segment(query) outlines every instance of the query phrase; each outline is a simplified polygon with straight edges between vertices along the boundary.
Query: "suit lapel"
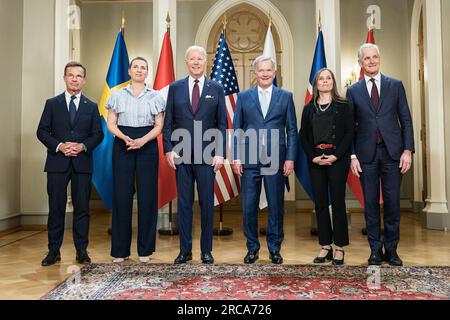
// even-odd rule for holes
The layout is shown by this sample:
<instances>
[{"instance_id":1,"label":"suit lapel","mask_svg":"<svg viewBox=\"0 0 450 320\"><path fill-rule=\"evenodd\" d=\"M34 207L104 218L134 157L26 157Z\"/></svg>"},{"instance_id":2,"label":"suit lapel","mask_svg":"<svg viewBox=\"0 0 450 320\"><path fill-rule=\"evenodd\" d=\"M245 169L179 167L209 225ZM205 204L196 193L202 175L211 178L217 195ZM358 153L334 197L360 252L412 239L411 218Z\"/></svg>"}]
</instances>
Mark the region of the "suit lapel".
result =
<instances>
[{"instance_id":1,"label":"suit lapel","mask_svg":"<svg viewBox=\"0 0 450 320\"><path fill-rule=\"evenodd\" d=\"M87 98L82 95L81 94L79 105L77 110L76 115L74 122L74 127L77 124L79 117L82 112L84 112L85 105L88 103Z\"/></svg>"},{"instance_id":2,"label":"suit lapel","mask_svg":"<svg viewBox=\"0 0 450 320\"><path fill-rule=\"evenodd\" d=\"M359 84L360 86L360 90L362 93L364 101L365 99L366 104L370 110L371 112L375 112L372 106L372 103L370 97L365 79L364 77L360 82Z\"/></svg>"},{"instance_id":3,"label":"suit lapel","mask_svg":"<svg viewBox=\"0 0 450 320\"><path fill-rule=\"evenodd\" d=\"M252 89L251 90L251 96L253 99L261 116L262 117L264 118L263 115L261 106L259 101L258 92L258 88L256 87Z\"/></svg>"},{"instance_id":4,"label":"suit lapel","mask_svg":"<svg viewBox=\"0 0 450 320\"><path fill-rule=\"evenodd\" d=\"M193 114L192 109L192 107L190 99L189 79L189 77L187 77L184 79L184 83L182 87L184 88L185 94L185 98L186 98L185 102L187 107L189 111Z\"/></svg>"},{"instance_id":5,"label":"suit lapel","mask_svg":"<svg viewBox=\"0 0 450 320\"><path fill-rule=\"evenodd\" d=\"M65 92L64 92L58 96L57 99L60 107L59 108L64 118L69 125L70 127L70 118L69 114L68 107L65 97Z\"/></svg>"},{"instance_id":6,"label":"suit lapel","mask_svg":"<svg viewBox=\"0 0 450 320\"><path fill-rule=\"evenodd\" d=\"M202 91L202 93L200 97L199 103L197 107L196 113L198 113L205 100L206 95L208 95L211 87L210 84L210 80L205 77L204 80L204 85ZM192 107L191 108L192 110Z\"/></svg>"},{"instance_id":7,"label":"suit lapel","mask_svg":"<svg viewBox=\"0 0 450 320\"><path fill-rule=\"evenodd\" d=\"M389 79L383 75L381 75L381 87L380 91L381 91L379 111L380 111L383 105L384 99L385 101L385 97L389 95L390 85Z\"/></svg>"},{"instance_id":8,"label":"suit lapel","mask_svg":"<svg viewBox=\"0 0 450 320\"><path fill-rule=\"evenodd\" d=\"M278 87L274 86L272 88L272 94L268 110L266 116L266 118L267 120L272 111L275 107L276 102L279 101L279 96L281 92L281 91Z\"/></svg>"}]
</instances>

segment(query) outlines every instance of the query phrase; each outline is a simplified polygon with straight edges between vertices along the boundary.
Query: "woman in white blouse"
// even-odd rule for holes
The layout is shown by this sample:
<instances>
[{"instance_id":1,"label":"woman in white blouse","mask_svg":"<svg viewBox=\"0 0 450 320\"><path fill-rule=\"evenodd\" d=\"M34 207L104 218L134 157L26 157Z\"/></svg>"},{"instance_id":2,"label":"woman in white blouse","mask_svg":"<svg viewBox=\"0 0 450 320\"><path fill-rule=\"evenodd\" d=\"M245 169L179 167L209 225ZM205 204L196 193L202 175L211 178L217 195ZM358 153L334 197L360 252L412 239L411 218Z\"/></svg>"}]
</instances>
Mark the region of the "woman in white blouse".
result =
<instances>
[{"instance_id":1,"label":"woman in white blouse","mask_svg":"<svg viewBox=\"0 0 450 320\"><path fill-rule=\"evenodd\" d=\"M140 262L149 262L149 257L155 250L158 195L158 150L157 137L162 130L165 105L165 101L159 92L147 87L145 82L148 72L148 63L143 57L136 57L130 62L129 71L131 81L129 85L114 92L107 103L108 115L107 128L115 136L113 150L113 203L112 226L112 243L111 254L114 262L122 262L130 256L130 251L132 232L132 219L133 197L136 179L138 207L138 225L137 250Z\"/></svg>"}]
</instances>

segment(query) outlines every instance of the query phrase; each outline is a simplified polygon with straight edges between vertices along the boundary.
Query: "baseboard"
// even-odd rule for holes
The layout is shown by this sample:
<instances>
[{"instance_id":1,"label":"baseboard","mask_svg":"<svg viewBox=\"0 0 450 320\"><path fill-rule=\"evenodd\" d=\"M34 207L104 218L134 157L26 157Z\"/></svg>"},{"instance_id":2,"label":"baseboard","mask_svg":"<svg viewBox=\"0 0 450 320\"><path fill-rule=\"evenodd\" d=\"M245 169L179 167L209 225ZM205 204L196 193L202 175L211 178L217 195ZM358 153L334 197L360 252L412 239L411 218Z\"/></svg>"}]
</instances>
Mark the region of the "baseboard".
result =
<instances>
[{"instance_id":1,"label":"baseboard","mask_svg":"<svg viewBox=\"0 0 450 320\"><path fill-rule=\"evenodd\" d=\"M16 215L4 218L0 220L0 232L3 231L16 228L21 226L21 216L20 214L16 214Z\"/></svg>"},{"instance_id":2,"label":"baseboard","mask_svg":"<svg viewBox=\"0 0 450 320\"><path fill-rule=\"evenodd\" d=\"M21 215L20 224L21 226L38 225L47 225L48 218L48 214L46 213L27 213ZM66 212L65 219L65 228L68 229L72 228L73 216L73 212Z\"/></svg>"}]
</instances>

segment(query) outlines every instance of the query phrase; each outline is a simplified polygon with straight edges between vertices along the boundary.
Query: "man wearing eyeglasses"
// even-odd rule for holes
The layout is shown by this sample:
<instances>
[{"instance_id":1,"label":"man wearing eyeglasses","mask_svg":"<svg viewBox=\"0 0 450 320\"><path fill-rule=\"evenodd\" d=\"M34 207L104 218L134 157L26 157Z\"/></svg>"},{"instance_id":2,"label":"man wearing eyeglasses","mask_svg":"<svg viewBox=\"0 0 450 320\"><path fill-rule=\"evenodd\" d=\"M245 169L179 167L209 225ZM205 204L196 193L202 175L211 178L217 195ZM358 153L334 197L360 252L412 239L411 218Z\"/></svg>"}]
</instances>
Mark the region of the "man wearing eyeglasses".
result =
<instances>
[{"instance_id":1,"label":"man wearing eyeglasses","mask_svg":"<svg viewBox=\"0 0 450 320\"><path fill-rule=\"evenodd\" d=\"M63 241L65 216L67 199L67 187L71 180L72 201L74 210L73 215L73 238L76 250L76 261L81 264L89 264L91 260L87 252L89 223L89 204L91 185L92 165L92 155L95 148L103 140L103 133L97 104L82 95L81 91L86 82L86 70L79 62L70 62L65 66L64 77L66 92L47 100L37 130L37 137L47 148L47 157L44 170L47 174L47 188L49 204L48 229L48 253L41 263L42 267L52 265L61 260L60 249Z\"/></svg>"},{"instance_id":2,"label":"man wearing eyeglasses","mask_svg":"<svg viewBox=\"0 0 450 320\"><path fill-rule=\"evenodd\" d=\"M211 264L215 261L212 255L212 243L214 214L214 188L215 174L222 166L225 153L225 144L223 140L227 124L224 90L220 84L206 78L204 74L207 62L205 49L198 46L191 46L186 50L185 60L190 76L172 83L169 88L163 132L164 150L169 164L176 172L178 199L178 222L180 238L180 253L173 263L178 264L185 263L192 259L192 227L194 192L194 182L197 182L198 197L201 211L201 259L203 263ZM189 140L188 147L181 150L177 147L177 134L188 133L187 137L183 137L179 144L186 144L185 138ZM220 132L214 142L208 141L202 141L207 132ZM206 157L211 143L216 147Z\"/></svg>"}]
</instances>

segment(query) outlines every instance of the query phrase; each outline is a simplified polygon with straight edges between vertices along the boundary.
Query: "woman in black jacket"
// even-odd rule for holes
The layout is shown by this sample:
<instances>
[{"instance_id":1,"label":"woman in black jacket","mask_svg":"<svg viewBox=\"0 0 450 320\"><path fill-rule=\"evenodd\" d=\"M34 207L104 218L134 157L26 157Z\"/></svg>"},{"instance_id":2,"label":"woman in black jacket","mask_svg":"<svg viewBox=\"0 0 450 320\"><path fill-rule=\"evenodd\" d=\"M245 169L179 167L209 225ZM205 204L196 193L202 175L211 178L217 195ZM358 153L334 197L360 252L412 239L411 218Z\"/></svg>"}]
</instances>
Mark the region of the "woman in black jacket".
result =
<instances>
[{"instance_id":1,"label":"woman in black jacket","mask_svg":"<svg viewBox=\"0 0 450 320\"><path fill-rule=\"evenodd\" d=\"M343 247L349 244L348 228L345 201L346 182L349 168L355 125L352 105L339 95L336 86L335 76L331 70L324 68L317 72L313 84L313 96L311 102L304 107L302 115L300 134L303 147L308 158L312 185L315 198L315 207L319 237L319 243L322 247L318 256L314 259L314 263L322 263L328 260L332 260L333 265L342 265L344 261L344 251ZM329 209L329 198L331 196L332 216L331 220ZM332 245L333 241L335 246L335 255L333 255Z\"/></svg>"}]
</instances>

